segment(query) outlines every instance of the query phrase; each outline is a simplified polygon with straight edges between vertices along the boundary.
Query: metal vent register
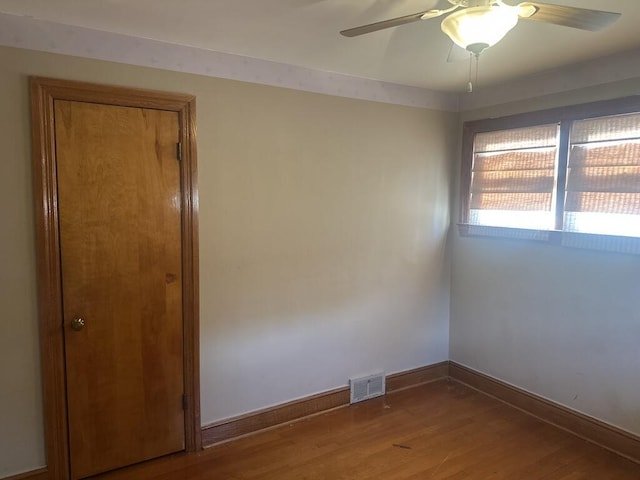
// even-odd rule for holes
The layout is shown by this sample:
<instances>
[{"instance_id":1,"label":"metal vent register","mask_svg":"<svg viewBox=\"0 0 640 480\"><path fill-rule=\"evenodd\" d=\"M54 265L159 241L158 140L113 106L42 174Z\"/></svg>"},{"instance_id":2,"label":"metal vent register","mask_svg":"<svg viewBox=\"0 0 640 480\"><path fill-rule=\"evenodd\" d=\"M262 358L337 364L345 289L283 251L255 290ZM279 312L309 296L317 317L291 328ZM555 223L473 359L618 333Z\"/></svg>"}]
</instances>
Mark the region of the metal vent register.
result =
<instances>
[{"instance_id":1,"label":"metal vent register","mask_svg":"<svg viewBox=\"0 0 640 480\"><path fill-rule=\"evenodd\" d=\"M385 376L383 372L363 377L353 378L349 379L350 387L350 403L355 403L381 396L385 394Z\"/></svg>"}]
</instances>

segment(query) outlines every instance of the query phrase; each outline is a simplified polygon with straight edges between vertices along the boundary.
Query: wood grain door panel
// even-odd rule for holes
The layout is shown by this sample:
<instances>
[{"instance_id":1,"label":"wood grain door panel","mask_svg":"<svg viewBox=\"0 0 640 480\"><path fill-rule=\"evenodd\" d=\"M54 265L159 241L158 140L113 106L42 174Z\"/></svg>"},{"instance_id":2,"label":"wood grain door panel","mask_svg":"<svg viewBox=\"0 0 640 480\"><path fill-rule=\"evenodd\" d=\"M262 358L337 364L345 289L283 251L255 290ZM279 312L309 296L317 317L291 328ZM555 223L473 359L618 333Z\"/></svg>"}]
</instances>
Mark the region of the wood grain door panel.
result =
<instances>
[{"instance_id":1,"label":"wood grain door panel","mask_svg":"<svg viewBox=\"0 0 640 480\"><path fill-rule=\"evenodd\" d=\"M179 118L176 112L62 100L55 100L55 121L64 332L71 478L80 478L185 449L183 346L183 333L180 164L176 157L176 145L179 140ZM86 326L78 332L70 327L74 318L83 318Z\"/></svg>"}]
</instances>

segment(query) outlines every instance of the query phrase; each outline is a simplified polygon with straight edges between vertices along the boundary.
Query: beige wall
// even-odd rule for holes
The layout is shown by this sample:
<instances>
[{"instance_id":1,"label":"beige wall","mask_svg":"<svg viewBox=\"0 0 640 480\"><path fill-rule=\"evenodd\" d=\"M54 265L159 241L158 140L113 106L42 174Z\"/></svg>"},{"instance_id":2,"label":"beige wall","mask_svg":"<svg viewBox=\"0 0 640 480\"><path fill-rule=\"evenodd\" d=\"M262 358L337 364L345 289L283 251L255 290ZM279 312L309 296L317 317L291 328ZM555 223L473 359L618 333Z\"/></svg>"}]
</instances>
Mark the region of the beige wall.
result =
<instances>
[{"instance_id":1,"label":"beige wall","mask_svg":"<svg viewBox=\"0 0 640 480\"><path fill-rule=\"evenodd\" d=\"M0 47L0 142L3 146L0 181L2 219L0 293L3 315L0 325L0 477L44 465L39 365L31 176L28 76L35 75L190 93L197 95L200 207L202 420L206 423L347 384L348 377L381 369L390 373L448 359L449 279L445 237L448 229L449 170L458 122L455 114L312 94L245 83Z\"/></svg>"},{"instance_id":2,"label":"beige wall","mask_svg":"<svg viewBox=\"0 0 640 480\"><path fill-rule=\"evenodd\" d=\"M450 359L640 435L640 308L640 256L574 249L523 241L460 237L452 230L452 266L450 340ZM640 94L640 81L633 80L464 113L464 120L492 117L559 106Z\"/></svg>"}]
</instances>

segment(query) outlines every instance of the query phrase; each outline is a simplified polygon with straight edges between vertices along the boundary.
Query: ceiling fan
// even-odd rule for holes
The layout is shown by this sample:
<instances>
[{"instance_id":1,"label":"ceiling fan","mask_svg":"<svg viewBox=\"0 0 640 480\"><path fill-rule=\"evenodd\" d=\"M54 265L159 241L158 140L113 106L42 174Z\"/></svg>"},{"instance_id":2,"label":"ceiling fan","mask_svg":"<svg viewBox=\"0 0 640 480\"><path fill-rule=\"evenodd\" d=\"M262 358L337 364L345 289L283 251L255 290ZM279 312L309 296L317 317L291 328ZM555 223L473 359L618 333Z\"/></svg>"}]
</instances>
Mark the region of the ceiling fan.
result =
<instances>
[{"instance_id":1,"label":"ceiling fan","mask_svg":"<svg viewBox=\"0 0 640 480\"><path fill-rule=\"evenodd\" d=\"M456 44L477 56L483 51L501 40L517 23L519 19L544 22L591 31L598 31L613 23L620 17L620 13L533 2L524 2L514 6L507 5L501 0L447 0L452 6L443 10L433 9L340 31L343 36L353 37L422 20L426 20L447 15L441 22L441 28Z\"/></svg>"}]
</instances>

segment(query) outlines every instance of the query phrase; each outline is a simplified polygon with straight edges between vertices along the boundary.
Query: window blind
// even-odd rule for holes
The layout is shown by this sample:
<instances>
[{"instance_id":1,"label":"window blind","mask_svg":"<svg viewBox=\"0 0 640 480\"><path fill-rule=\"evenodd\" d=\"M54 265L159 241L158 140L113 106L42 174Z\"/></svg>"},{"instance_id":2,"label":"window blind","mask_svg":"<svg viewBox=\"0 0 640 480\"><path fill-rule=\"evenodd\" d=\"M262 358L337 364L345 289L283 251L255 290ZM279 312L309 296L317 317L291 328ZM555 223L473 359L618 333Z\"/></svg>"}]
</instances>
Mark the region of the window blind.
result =
<instances>
[{"instance_id":1,"label":"window blind","mask_svg":"<svg viewBox=\"0 0 640 480\"><path fill-rule=\"evenodd\" d=\"M556 163L559 124L554 124L482 133L477 133L474 139L474 147L470 189L469 224L542 229L554 229L554 217L555 165Z\"/></svg>"},{"instance_id":2,"label":"window blind","mask_svg":"<svg viewBox=\"0 0 640 480\"><path fill-rule=\"evenodd\" d=\"M640 114L629 114L576 121L572 124L564 214L564 229L568 231L617 235L640 236Z\"/></svg>"}]
</instances>

